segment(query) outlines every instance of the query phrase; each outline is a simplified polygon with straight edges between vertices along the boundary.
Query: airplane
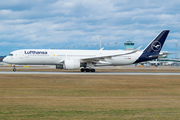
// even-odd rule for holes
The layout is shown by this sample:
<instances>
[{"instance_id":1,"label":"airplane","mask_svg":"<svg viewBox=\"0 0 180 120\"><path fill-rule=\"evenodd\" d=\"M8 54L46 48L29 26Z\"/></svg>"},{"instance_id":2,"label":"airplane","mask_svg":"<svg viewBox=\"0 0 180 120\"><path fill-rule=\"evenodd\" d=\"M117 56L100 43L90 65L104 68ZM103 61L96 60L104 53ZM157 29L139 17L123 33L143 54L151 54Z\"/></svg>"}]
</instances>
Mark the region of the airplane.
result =
<instances>
[{"instance_id":1,"label":"airplane","mask_svg":"<svg viewBox=\"0 0 180 120\"><path fill-rule=\"evenodd\" d=\"M80 69L81 72L95 72L95 68L97 67L106 66L117 66L133 64L154 59L156 59L162 56L169 54L170 53L160 54L161 50L170 30L164 30L155 37L155 39L150 42L144 50L140 50L141 46L135 50L127 51L129 50L102 50L104 49L96 50L65 50L43 49L31 49L17 50L12 52L7 56L3 59L3 62L10 64L14 64L14 68L13 71L15 72L16 70L15 65L56 65L56 69L62 69L71 70Z\"/></svg>"}]
</instances>

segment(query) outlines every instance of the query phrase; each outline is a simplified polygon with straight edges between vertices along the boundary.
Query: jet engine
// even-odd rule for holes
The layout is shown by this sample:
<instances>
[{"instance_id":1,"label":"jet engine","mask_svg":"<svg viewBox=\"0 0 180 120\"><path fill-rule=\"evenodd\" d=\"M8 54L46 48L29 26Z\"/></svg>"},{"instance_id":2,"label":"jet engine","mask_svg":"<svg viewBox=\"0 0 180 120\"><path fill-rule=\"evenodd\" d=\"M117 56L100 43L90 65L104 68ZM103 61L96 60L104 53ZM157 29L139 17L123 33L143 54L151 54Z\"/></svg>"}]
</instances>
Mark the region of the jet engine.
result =
<instances>
[{"instance_id":1,"label":"jet engine","mask_svg":"<svg viewBox=\"0 0 180 120\"><path fill-rule=\"evenodd\" d=\"M78 60L66 59L68 60L64 60L63 69L70 70L79 69L80 67L80 61Z\"/></svg>"}]
</instances>

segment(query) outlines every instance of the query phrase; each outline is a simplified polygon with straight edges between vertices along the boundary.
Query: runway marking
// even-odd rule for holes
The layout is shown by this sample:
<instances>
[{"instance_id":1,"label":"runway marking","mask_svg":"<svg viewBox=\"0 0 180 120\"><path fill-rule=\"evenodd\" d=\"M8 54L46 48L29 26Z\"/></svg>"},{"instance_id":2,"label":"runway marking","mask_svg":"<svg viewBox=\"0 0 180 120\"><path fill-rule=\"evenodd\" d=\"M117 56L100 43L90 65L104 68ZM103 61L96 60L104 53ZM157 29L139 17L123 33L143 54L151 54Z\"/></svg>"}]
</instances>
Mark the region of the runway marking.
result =
<instances>
[{"instance_id":1,"label":"runway marking","mask_svg":"<svg viewBox=\"0 0 180 120\"><path fill-rule=\"evenodd\" d=\"M41 74L54 75L52 74L57 75L180 75L180 73L165 73L157 72L159 73L147 72L93 72L95 73L89 72L90 73L85 72L81 73L83 72L29 72L25 71L23 72L15 71L17 72L9 71L0 71L0 74Z\"/></svg>"}]
</instances>

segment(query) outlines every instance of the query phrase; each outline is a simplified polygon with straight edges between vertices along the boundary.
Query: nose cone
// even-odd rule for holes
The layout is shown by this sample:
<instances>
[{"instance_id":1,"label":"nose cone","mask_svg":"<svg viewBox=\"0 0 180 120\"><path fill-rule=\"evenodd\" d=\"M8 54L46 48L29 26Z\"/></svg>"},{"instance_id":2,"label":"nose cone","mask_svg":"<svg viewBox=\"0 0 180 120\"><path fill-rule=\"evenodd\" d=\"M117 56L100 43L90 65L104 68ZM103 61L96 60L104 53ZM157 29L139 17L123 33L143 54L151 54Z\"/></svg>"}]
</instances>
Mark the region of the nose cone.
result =
<instances>
[{"instance_id":1,"label":"nose cone","mask_svg":"<svg viewBox=\"0 0 180 120\"><path fill-rule=\"evenodd\" d=\"M6 56L3 60L3 62L7 63L8 61L7 62L7 58Z\"/></svg>"}]
</instances>

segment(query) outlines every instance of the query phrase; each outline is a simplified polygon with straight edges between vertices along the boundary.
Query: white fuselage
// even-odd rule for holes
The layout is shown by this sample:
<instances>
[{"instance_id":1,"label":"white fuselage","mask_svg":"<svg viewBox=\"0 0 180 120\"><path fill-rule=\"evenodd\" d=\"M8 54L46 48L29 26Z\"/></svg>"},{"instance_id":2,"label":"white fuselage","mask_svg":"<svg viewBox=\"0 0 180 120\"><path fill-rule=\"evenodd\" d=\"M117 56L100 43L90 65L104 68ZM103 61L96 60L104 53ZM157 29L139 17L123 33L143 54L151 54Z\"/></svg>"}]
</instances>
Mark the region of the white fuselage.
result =
<instances>
[{"instance_id":1,"label":"white fuselage","mask_svg":"<svg viewBox=\"0 0 180 120\"><path fill-rule=\"evenodd\" d=\"M105 56L110 55L127 53L129 51L123 50L61 50L43 49L27 49L23 50L19 50L11 52L12 55L8 55L4 60L7 64L8 63L19 65L55 65L62 64L62 60L63 61L67 59L78 60L80 61L83 58L89 58L101 56ZM125 65L132 64L139 58L142 53L142 51L138 51L138 52L132 54L120 56L113 57L110 59L107 58L103 60L98 61L95 65L96 66L105 66L110 65L108 66L119 65Z\"/></svg>"},{"instance_id":2,"label":"white fuselage","mask_svg":"<svg viewBox=\"0 0 180 120\"><path fill-rule=\"evenodd\" d=\"M139 51L140 47L135 50L130 51L124 50L61 50L41 49L31 49L19 50L11 52L7 57L3 59L4 62L17 65L56 65L57 70L58 69L65 69L70 70L77 69L81 69L81 72L87 71L86 72L92 71L90 72L95 72L94 66L108 66L127 65L137 63L154 59L156 59L161 56L159 53L161 50L169 32L169 30L163 30L156 38L149 43L149 44L143 51ZM16 71L15 67L13 70Z\"/></svg>"}]
</instances>

